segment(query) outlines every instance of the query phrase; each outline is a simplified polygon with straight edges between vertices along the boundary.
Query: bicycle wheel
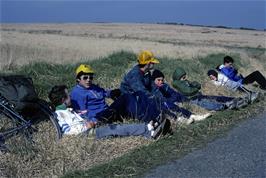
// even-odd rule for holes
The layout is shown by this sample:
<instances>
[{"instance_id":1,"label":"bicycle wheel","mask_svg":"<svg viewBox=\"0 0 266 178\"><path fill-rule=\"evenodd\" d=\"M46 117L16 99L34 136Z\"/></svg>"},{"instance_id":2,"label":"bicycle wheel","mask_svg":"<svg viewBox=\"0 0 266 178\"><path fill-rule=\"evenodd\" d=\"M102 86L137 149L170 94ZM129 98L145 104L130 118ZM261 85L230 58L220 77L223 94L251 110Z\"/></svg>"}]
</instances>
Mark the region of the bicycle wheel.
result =
<instances>
[{"instance_id":1,"label":"bicycle wheel","mask_svg":"<svg viewBox=\"0 0 266 178\"><path fill-rule=\"evenodd\" d=\"M39 100L36 104L37 109L31 112L31 115L30 120L32 121L34 125L38 132L34 132L34 142L36 142L36 144L43 145L56 144L56 142L60 140L62 137L62 132L57 120L57 116L55 114L50 108L47 102L42 100Z\"/></svg>"}]
</instances>

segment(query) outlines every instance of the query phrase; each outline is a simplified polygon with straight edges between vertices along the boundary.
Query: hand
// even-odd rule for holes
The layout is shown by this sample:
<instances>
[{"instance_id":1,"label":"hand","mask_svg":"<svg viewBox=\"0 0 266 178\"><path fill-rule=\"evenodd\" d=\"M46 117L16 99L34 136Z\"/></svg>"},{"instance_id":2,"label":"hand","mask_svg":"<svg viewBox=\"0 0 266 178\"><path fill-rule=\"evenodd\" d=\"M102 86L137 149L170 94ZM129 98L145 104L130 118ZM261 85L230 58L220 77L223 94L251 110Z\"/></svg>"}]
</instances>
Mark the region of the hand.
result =
<instances>
[{"instance_id":1,"label":"hand","mask_svg":"<svg viewBox=\"0 0 266 178\"><path fill-rule=\"evenodd\" d=\"M121 93L120 89L113 89L115 90L111 90L110 94L110 98L112 98L114 100L118 98L121 94Z\"/></svg>"},{"instance_id":2,"label":"hand","mask_svg":"<svg viewBox=\"0 0 266 178\"><path fill-rule=\"evenodd\" d=\"M87 110L81 110L83 111L78 111L78 115L82 115L87 113Z\"/></svg>"},{"instance_id":3,"label":"hand","mask_svg":"<svg viewBox=\"0 0 266 178\"><path fill-rule=\"evenodd\" d=\"M86 122L86 126L89 130L91 128L95 128L96 123L89 121Z\"/></svg>"}]
</instances>

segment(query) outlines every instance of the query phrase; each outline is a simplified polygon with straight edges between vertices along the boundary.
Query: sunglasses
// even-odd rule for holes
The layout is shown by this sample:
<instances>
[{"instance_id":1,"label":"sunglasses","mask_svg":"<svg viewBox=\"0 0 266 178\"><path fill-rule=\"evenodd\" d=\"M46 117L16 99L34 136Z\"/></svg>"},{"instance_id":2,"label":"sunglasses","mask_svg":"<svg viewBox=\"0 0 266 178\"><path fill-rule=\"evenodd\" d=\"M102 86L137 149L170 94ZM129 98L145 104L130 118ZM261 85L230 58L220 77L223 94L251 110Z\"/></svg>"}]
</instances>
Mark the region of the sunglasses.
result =
<instances>
[{"instance_id":1,"label":"sunglasses","mask_svg":"<svg viewBox=\"0 0 266 178\"><path fill-rule=\"evenodd\" d=\"M89 75L91 76L84 76L80 78L83 80L89 80L87 79L93 80L93 76Z\"/></svg>"}]
</instances>

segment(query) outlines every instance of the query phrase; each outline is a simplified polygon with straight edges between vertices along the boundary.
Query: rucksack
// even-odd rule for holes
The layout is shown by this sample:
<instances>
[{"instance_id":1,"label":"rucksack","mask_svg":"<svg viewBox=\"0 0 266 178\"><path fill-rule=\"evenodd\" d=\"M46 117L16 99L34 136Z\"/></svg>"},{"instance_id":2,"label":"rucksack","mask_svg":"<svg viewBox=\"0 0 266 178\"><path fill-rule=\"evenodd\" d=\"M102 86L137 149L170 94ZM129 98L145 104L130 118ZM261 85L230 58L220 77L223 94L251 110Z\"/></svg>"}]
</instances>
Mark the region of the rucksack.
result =
<instances>
[{"instance_id":1,"label":"rucksack","mask_svg":"<svg viewBox=\"0 0 266 178\"><path fill-rule=\"evenodd\" d=\"M21 111L30 105L38 100L38 96L33 85L33 82L31 78L23 75L7 75L9 76L0 75L0 94L6 98L10 103L14 105L15 110L20 111Z\"/></svg>"}]
</instances>

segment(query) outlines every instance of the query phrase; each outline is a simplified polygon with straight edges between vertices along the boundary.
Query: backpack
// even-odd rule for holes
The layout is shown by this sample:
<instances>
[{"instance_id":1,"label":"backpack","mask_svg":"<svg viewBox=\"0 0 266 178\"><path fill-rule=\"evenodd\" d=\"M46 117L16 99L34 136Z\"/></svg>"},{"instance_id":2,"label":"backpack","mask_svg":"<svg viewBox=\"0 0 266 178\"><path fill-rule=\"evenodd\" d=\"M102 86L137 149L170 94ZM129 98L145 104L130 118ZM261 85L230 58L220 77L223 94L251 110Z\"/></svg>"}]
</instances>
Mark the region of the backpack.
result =
<instances>
[{"instance_id":1,"label":"backpack","mask_svg":"<svg viewBox=\"0 0 266 178\"><path fill-rule=\"evenodd\" d=\"M31 78L26 76L20 75L7 75L9 76L0 75L0 94L6 98L14 107L16 111L21 111L33 103L37 101L38 101L38 96L33 85L33 82Z\"/></svg>"}]
</instances>

